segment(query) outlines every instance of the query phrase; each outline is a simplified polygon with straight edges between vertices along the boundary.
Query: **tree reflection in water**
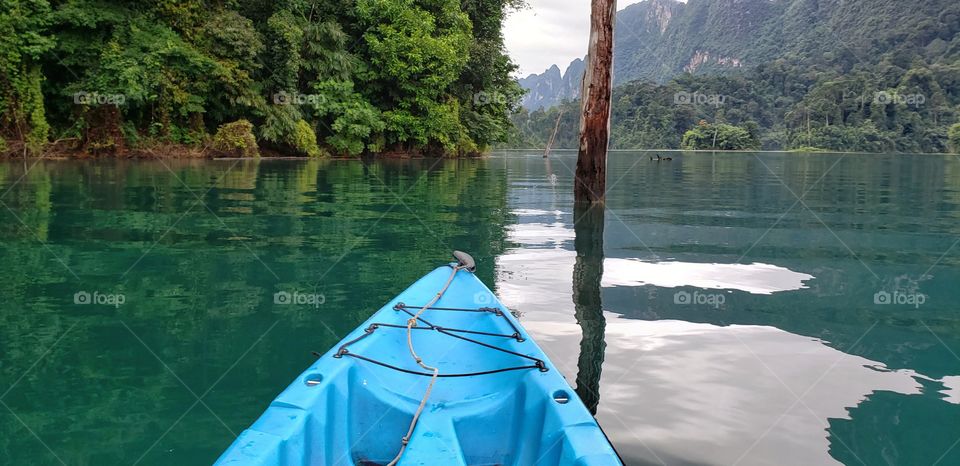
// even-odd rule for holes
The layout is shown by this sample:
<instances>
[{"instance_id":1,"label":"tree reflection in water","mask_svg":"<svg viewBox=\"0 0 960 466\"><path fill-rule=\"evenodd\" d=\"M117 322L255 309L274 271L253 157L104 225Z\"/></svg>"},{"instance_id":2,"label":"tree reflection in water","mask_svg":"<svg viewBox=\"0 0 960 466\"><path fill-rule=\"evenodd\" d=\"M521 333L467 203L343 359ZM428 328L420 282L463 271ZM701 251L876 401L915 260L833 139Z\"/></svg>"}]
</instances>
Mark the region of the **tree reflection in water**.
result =
<instances>
[{"instance_id":1,"label":"tree reflection in water","mask_svg":"<svg viewBox=\"0 0 960 466\"><path fill-rule=\"evenodd\" d=\"M606 323L602 312L601 293L601 282L603 271L603 254L604 206L600 204L578 204L574 208L575 247L576 257L573 274L573 298L576 319L582 330L576 382L576 392L592 414L596 414L599 398L599 385L605 348L604 335Z\"/></svg>"}]
</instances>

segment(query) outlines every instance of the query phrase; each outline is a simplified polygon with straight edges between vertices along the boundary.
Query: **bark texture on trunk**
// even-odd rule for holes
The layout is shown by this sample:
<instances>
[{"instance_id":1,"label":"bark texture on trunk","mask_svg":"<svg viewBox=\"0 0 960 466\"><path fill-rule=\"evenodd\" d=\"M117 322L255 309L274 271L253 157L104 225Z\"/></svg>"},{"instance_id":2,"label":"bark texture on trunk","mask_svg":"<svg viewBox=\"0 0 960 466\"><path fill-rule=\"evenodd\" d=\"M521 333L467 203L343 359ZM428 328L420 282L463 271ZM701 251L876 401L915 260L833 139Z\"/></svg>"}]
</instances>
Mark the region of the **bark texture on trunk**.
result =
<instances>
[{"instance_id":1,"label":"bark texture on trunk","mask_svg":"<svg viewBox=\"0 0 960 466\"><path fill-rule=\"evenodd\" d=\"M605 201L606 177L606 163L610 126L614 24L616 11L616 0L592 0L591 27L589 50L581 95L582 107L579 147L574 193L576 202L601 202Z\"/></svg>"}]
</instances>

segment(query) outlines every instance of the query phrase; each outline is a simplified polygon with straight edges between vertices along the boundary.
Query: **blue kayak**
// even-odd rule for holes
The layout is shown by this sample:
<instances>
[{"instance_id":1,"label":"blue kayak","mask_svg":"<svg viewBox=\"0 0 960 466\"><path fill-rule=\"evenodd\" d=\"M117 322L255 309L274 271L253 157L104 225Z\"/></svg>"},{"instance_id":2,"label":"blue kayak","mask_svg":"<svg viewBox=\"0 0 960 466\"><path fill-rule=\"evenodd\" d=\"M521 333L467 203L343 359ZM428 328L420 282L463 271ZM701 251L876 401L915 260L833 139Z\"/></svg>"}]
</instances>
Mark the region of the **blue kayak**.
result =
<instances>
[{"instance_id":1,"label":"blue kayak","mask_svg":"<svg viewBox=\"0 0 960 466\"><path fill-rule=\"evenodd\" d=\"M487 287L473 273L473 259L463 253L454 254L458 261L434 270L410 286L320 358L277 397L253 425L241 433L217 461L216 465L398 465L402 466L547 465L605 466L622 464L602 430L558 370Z\"/></svg>"}]
</instances>

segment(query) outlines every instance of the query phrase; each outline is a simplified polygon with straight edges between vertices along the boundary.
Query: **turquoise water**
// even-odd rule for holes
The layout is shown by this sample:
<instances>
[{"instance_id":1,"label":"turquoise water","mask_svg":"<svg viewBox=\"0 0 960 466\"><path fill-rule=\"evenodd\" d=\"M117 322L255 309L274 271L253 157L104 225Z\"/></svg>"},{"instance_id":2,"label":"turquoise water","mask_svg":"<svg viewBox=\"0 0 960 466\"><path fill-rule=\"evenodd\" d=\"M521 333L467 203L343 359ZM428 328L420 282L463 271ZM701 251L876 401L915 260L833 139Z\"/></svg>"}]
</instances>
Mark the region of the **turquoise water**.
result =
<instances>
[{"instance_id":1,"label":"turquoise water","mask_svg":"<svg viewBox=\"0 0 960 466\"><path fill-rule=\"evenodd\" d=\"M209 464L293 377L394 294L460 248L478 259L478 273L516 313L597 416L627 464L960 464L960 245L960 159L939 156L799 154L681 154L671 162L652 162L641 153L611 153L607 211L573 212L571 191L575 155L561 152L546 161L537 154L510 152L480 160L346 161L34 161L0 163L0 464ZM300 294L302 304L275 304L274 293Z\"/></svg>"}]
</instances>

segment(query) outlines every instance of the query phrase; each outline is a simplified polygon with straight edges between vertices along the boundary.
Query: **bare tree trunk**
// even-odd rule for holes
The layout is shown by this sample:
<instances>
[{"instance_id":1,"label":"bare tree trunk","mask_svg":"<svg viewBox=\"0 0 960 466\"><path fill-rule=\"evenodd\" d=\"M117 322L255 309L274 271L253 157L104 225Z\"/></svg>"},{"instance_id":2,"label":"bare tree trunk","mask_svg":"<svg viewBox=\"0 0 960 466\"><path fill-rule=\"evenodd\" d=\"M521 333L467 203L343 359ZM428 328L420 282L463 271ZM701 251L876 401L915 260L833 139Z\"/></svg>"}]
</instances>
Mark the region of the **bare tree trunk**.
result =
<instances>
[{"instance_id":1,"label":"bare tree trunk","mask_svg":"<svg viewBox=\"0 0 960 466\"><path fill-rule=\"evenodd\" d=\"M616 9L616 0L592 0L591 28L589 48L581 95L582 111L580 130L579 149L574 190L575 202L601 202L605 201L606 162L610 128L611 95L612 89L613 37Z\"/></svg>"},{"instance_id":2,"label":"bare tree trunk","mask_svg":"<svg viewBox=\"0 0 960 466\"><path fill-rule=\"evenodd\" d=\"M547 158L554 143L558 132L560 123L563 113L562 107L559 111L555 126L553 133L548 142L543 156L545 158Z\"/></svg>"}]
</instances>

